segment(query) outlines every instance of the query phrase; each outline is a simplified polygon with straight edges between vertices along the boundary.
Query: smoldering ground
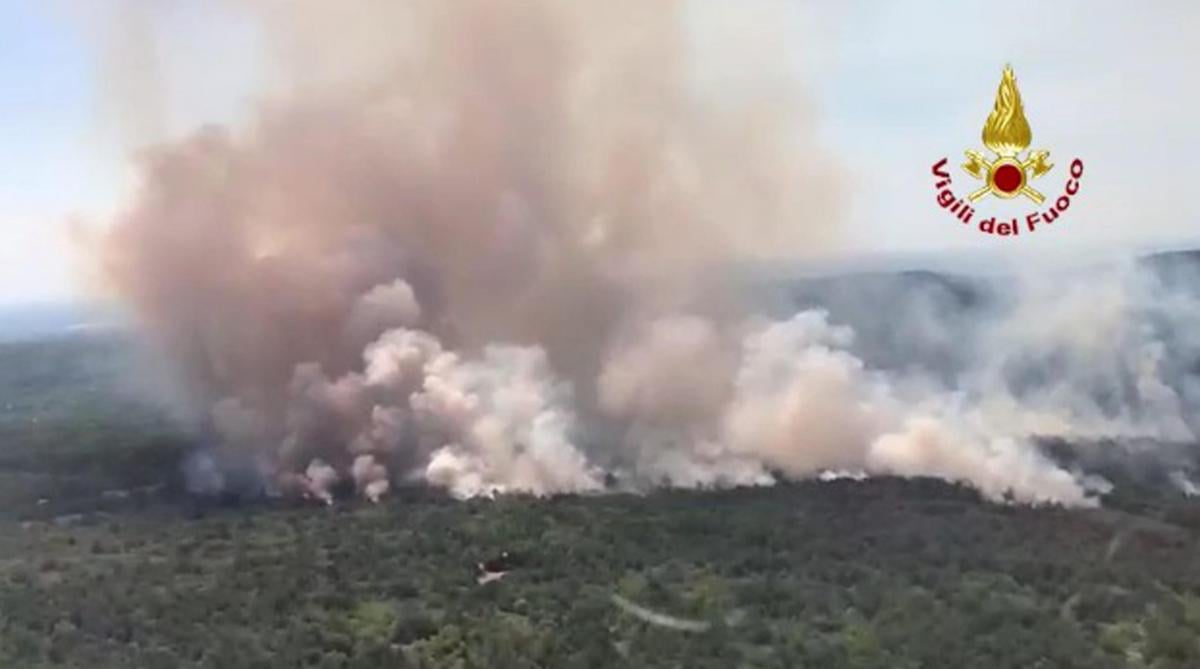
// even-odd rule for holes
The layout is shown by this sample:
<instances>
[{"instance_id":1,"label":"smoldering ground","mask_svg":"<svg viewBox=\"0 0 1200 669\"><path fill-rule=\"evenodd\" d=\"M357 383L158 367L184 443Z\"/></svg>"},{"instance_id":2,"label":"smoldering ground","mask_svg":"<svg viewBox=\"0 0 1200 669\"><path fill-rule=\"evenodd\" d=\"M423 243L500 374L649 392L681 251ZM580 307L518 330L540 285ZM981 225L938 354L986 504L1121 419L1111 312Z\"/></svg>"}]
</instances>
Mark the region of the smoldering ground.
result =
<instances>
[{"instance_id":1,"label":"smoldering ground","mask_svg":"<svg viewBox=\"0 0 1200 669\"><path fill-rule=\"evenodd\" d=\"M218 490L247 468L268 491L327 500L340 481L375 500L396 483L425 482L463 497L509 491L543 494L621 487L760 484L832 470L941 477L970 483L991 498L1094 505L1096 482L1044 455L1037 437L1190 439L1192 321L1197 313L1190 278L1169 281L1133 267L1103 270L1100 277L982 287L988 301L972 309L944 287L907 279L817 291L807 299L769 299L735 281L734 266L836 253L842 227L833 205L843 187L789 64L794 47L779 35L775 5L754 6L729 24L715 3L565 3L538 1L275 3L245 1L232 6L257 21L282 73L246 127L206 128L139 153L140 189L93 246L102 277L135 311L172 368L190 424L209 446L188 465L197 490Z\"/></svg>"}]
</instances>

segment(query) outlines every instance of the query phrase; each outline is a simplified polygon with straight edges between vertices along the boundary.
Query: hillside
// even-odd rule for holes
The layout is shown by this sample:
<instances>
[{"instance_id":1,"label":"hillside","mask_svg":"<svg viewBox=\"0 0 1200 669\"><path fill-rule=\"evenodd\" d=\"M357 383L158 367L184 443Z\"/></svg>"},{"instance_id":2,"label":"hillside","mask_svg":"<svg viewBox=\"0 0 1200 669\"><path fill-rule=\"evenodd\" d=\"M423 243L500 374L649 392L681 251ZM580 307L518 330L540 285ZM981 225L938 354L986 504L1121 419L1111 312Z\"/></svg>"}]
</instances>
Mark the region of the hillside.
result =
<instances>
[{"instance_id":1,"label":"hillside","mask_svg":"<svg viewBox=\"0 0 1200 669\"><path fill-rule=\"evenodd\" d=\"M176 485L178 458L188 446L159 411L123 398L118 382L131 361L128 340L90 337L3 347L7 406L0 472L6 501L0 512L0 667L533 667L670 666L851 667L1192 667L1200 660L1200 572L1194 566L1200 543L1200 504L1158 487L1122 487L1103 510L1079 511L988 504L968 490L933 480L811 481L768 488L459 502L424 488L402 488L378 507L346 499L331 508L266 500L194 500ZM515 568L498 581L479 586L474 564L511 551ZM653 624L631 612L628 605L686 621L691 631Z\"/></svg>"},{"instance_id":2,"label":"hillside","mask_svg":"<svg viewBox=\"0 0 1200 669\"><path fill-rule=\"evenodd\" d=\"M818 482L728 491L458 502L418 490L403 491L379 507L349 502L332 508L257 506L186 517L170 505L52 522L6 522L0 541L0 655L4 666L173 667L589 667L616 666L662 667L1193 667L1200 659L1200 573L1194 568L1200 528L1112 511L1072 511L996 506L943 482L883 480ZM475 565L504 551L513 554L512 570L497 582L477 585ZM618 606L620 600L699 625L697 632L650 624Z\"/></svg>"},{"instance_id":3,"label":"hillside","mask_svg":"<svg viewBox=\"0 0 1200 669\"><path fill-rule=\"evenodd\" d=\"M346 492L332 507L242 494L195 498L184 490L179 463L198 443L172 419L172 406L131 334L106 330L0 342L0 667L609 667L1180 667L1200 667L1200 499L1185 496L1169 475L1195 466L1192 444L1153 445L1153 455L1138 461L1136 444L1045 441L1045 452L1061 462L1102 474L1115 485L1098 509L1076 510L989 503L971 489L932 479L807 480L772 487L457 501L431 488L401 484L377 506ZM1000 299L987 282L930 272L804 280L771 288L780 310L815 305L829 309L835 321L856 323L856 351L871 366L928 368L952 376L962 362L921 334L931 316L953 333ZM1193 258L1178 254L1148 262L1165 277L1192 272ZM504 577L480 585L476 564L510 552ZM898 315L886 321L871 317L873 304Z\"/></svg>"}]
</instances>

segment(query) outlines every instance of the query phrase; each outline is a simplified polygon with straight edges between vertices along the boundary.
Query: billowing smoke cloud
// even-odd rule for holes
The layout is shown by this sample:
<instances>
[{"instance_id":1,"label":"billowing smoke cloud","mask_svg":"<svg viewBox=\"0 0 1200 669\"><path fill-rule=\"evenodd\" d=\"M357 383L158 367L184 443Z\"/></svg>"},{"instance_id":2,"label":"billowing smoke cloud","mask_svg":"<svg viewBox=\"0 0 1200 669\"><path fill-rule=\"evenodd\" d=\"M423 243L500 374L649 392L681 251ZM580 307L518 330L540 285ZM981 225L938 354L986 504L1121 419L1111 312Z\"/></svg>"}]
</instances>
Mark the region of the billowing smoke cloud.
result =
<instances>
[{"instance_id":1,"label":"billowing smoke cloud","mask_svg":"<svg viewBox=\"0 0 1200 669\"><path fill-rule=\"evenodd\" d=\"M747 25L695 20L713 7L703 3L648 2L565 3L548 0L238 3L259 19L291 78L247 129L210 128L143 153L141 192L101 242L97 253L114 288L133 305L175 366L199 427L216 434L214 448L192 464L200 489L220 487L219 462L252 458L270 489L329 502L343 480L373 501L401 482L422 481L463 497L518 491L542 494L661 484L691 486L758 484L830 471L935 476L968 482L990 497L1091 505L1091 484L1043 456L1030 439L1040 434L1183 434L1182 401L1163 376L1165 344L1132 326L1123 286L1097 310L1080 291L1070 312L1057 294L1014 301L964 344L947 337L947 320L923 302L913 341L958 347L936 364L884 369L859 340L860 323L838 323L836 313L808 308L773 319L734 287L732 268L771 257L798 260L836 248L838 183L794 81L780 64L794 61L782 40L756 40ZM1133 395L1113 400L1116 412L1093 396L1096 383L1128 384ZM749 14L772 36L782 18L766 10ZM904 307L886 296L867 323ZM1060 367L1041 381L1037 371L1048 362Z\"/></svg>"},{"instance_id":2,"label":"billowing smoke cloud","mask_svg":"<svg viewBox=\"0 0 1200 669\"><path fill-rule=\"evenodd\" d=\"M373 502L378 502L381 497L389 491L390 485L386 468L375 461L374 456L367 454L356 456L352 466L352 473L358 491Z\"/></svg>"}]
</instances>

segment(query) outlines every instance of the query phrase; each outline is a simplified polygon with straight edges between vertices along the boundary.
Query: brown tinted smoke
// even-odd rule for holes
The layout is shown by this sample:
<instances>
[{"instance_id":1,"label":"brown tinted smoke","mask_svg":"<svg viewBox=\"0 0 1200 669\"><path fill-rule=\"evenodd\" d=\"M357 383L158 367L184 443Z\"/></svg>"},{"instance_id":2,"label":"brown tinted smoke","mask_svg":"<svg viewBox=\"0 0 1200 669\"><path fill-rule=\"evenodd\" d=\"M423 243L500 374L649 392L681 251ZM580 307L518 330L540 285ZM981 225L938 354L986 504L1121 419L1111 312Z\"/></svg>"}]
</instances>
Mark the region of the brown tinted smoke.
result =
<instances>
[{"instance_id":1,"label":"brown tinted smoke","mask_svg":"<svg viewBox=\"0 0 1200 669\"><path fill-rule=\"evenodd\" d=\"M730 289L729 266L766 258L802 259L836 245L838 184L788 66L796 56L778 35L783 17L761 7L731 25L704 17L720 4L630 1L595 3L525 0L269 2L235 4L259 22L280 74L250 127L207 130L143 153L141 189L97 249L106 275L175 364L199 427L215 435L196 476L198 489L220 488L224 462L253 460L270 489L326 500L339 479L375 500L396 483L417 479L465 496L512 490L542 493L603 488L607 473L629 482L708 485L770 482L777 471L798 477L834 470L936 475L971 482L990 496L1084 504L1092 501L1081 482L975 412L963 420L941 390L914 401L848 351L854 333L811 311L777 323L756 320Z\"/></svg>"}]
</instances>

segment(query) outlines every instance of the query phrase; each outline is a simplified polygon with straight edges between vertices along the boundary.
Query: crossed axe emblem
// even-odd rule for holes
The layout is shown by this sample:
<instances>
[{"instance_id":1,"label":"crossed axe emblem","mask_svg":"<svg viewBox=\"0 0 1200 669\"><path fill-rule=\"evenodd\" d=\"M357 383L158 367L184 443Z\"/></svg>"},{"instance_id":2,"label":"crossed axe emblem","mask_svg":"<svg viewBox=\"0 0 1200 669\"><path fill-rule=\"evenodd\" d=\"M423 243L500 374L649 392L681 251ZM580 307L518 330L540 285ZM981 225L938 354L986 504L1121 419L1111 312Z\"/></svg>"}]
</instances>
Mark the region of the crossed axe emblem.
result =
<instances>
[{"instance_id":1,"label":"crossed axe emblem","mask_svg":"<svg viewBox=\"0 0 1200 669\"><path fill-rule=\"evenodd\" d=\"M1006 155L999 155L993 160L988 160L982 153L968 149L965 153L967 160L961 167L973 177L984 181L984 185L967 196L970 201L975 202L989 193L1006 199L1024 195L1037 204L1041 204L1045 198L1041 193L1028 185L1029 180L1039 178L1054 166L1046 162L1050 151L1042 150L1030 151L1024 160L1018 160L1018 154Z\"/></svg>"}]
</instances>

